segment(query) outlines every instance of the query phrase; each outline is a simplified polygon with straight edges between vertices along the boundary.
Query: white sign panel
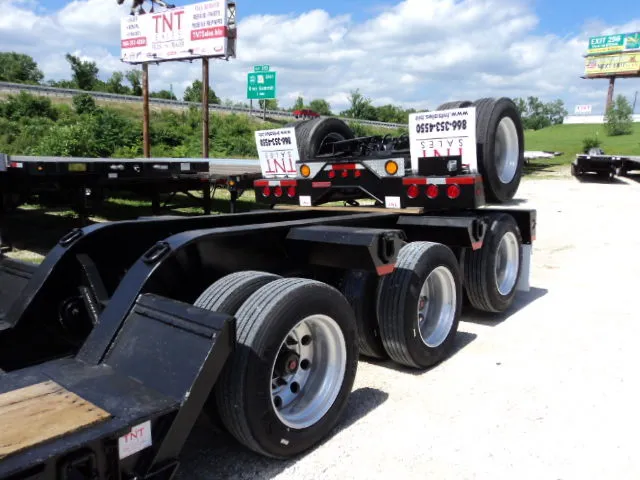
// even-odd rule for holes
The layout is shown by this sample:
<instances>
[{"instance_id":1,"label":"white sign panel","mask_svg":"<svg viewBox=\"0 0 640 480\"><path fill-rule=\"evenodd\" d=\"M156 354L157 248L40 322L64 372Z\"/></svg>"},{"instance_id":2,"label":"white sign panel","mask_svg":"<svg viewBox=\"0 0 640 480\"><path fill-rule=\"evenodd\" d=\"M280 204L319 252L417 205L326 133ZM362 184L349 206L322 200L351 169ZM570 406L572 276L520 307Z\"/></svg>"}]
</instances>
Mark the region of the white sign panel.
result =
<instances>
[{"instance_id":1,"label":"white sign panel","mask_svg":"<svg viewBox=\"0 0 640 480\"><path fill-rule=\"evenodd\" d=\"M292 178L297 176L296 163L299 159L299 156L295 133L295 128L290 128L256 131L255 134L256 144L260 162L262 174L265 178Z\"/></svg>"},{"instance_id":2,"label":"white sign panel","mask_svg":"<svg viewBox=\"0 0 640 480\"><path fill-rule=\"evenodd\" d=\"M418 174L418 159L424 157L462 155L462 165L468 165L472 173L478 173L476 149L476 116L475 107L454 109L413 114L409 115L409 127L411 162L411 167L414 174Z\"/></svg>"},{"instance_id":3,"label":"white sign panel","mask_svg":"<svg viewBox=\"0 0 640 480\"><path fill-rule=\"evenodd\" d=\"M118 439L119 458L123 459L140 451L152 445L151 426L151 421L147 421L139 425L132 427L130 431Z\"/></svg>"},{"instance_id":4,"label":"white sign panel","mask_svg":"<svg viewBox=\"0 0 640 480\"><path fill-rule=\"evenodd\" d=\"M575 109L575 113L578 114L590 114L592 111L592 105L576 105Z\"/></svg>"},{"instance_id":5,"label":"white sign panel","mask_svg":"<svg viewBox=\"0 0 640 480\"><path fill-rule=\"evenodd\" d=\"M121 20L121 60L130 63L136 63L204 57L226 56L228 43L227 0L214 0L166 10L158 13L148 13L140 15L129 15Z\"/></svg>"}]
</instances>

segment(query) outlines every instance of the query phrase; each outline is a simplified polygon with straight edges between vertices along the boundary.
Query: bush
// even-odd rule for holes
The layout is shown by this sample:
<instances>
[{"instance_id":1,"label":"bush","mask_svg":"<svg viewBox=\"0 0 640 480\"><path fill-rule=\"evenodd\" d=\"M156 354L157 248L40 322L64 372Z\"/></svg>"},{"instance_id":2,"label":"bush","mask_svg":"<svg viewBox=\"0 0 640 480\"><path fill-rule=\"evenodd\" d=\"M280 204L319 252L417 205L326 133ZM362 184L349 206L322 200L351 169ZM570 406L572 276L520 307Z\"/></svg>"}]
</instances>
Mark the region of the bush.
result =
<instances>
[{"instance_id":1,"label":"bush","mask_svg":"<svg viewBox=\"0 0 640 480\"><path fill-rule=\"evenodd\" d=\"M94 98L90 94L86 93L82 93L73 96L72 102L76 113L81 114L89 114L93 113L96 109L96 104Z\"/></svg>"},{"instance_id":2,"label":"bush","mask_svg":"<svg viewBox=\"0 0 640 480\"><path fill-rule=\"evenodd\" d=\"M600 147L602 142L601 143L600 139L596 136L584 138L582 143L583 153L588 153L591 148L598 148Z\"/></svg>"},{"instance_id":3,"label":"bush","mask_svg":"<svg viewBox=\"0 0 640 480\"><path fill-rule=\"evenodd\" d=\"M633 129L632 108L627 99L623 95L618 95L616 99L607 111L605 118L607 132L609 136L627 135L631 134Z\"/></svg>"}]
</instances>

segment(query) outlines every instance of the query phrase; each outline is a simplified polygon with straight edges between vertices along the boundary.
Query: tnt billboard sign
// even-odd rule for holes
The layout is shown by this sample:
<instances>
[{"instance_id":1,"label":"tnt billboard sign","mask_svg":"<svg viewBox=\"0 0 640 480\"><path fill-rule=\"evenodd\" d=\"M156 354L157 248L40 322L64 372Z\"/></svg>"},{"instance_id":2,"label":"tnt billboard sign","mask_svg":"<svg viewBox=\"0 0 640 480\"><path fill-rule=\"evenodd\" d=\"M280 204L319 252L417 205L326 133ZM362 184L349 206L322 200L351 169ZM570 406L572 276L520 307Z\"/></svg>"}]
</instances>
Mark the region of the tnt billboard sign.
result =
<instances>
[{"instance_id":1,"label":"tnt billboard sign","mask_svg":"<svg viewBox=\"0 0 640 480\"><path fill-rule=\"evenodd\" d=\"M228 0L212 0L204 2L171 9L157 13L150 13L124 17L121 22L121 60L128 63L138 63L188 59L204 57L228 57L229 41Z\"/></svg>"}]
</instances>

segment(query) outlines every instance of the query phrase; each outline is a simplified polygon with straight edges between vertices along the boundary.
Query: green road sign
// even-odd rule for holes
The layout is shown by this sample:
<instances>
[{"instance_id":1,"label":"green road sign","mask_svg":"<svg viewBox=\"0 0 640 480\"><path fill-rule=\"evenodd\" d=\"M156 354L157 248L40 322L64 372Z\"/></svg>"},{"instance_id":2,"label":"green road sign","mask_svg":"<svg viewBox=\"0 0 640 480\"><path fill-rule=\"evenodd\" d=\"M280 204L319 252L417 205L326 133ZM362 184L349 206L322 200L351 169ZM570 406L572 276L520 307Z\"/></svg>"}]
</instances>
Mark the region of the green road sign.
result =
<instances>
[{"instance_id":1,"label":"green road sign","mask_svg":"<svg viewBox=\"0 0 640 480\"><path fill-rule=\"evenodd\" d=\"M265 73L255 72L250 72L247 77L247 99L276 99L276 72L269 72Z\"/></svg>"},{"instance_id":2,"label":"green road sign","mask_svg":"<svg viewBox=\"0 0 640 480\"><path fill-rule=\"evenodd\" d=\"M268 65L260 65L258 66L254 66L254 72L267 72L270 70L270 66Z\"/></svg>"}]
</instances>

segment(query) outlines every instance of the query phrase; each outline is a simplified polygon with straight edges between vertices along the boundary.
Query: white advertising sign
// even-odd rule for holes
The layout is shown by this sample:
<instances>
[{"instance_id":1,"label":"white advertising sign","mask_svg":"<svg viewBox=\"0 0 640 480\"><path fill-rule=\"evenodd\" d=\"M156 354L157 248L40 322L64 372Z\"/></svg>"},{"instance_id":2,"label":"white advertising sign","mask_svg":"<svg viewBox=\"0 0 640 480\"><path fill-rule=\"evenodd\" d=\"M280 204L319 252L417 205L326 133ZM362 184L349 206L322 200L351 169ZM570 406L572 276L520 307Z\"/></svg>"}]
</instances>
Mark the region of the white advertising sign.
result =
<instances>
[{"instance_id":1,"label":"white advertising sign","mask_svg":"<svg viewBox=\"0 0 640 480\"><path fill-rule=\"evenodd\" d=\"M578 114L590 114L592 111L592 105L576 105L575 109L575 113Z\"/></svg>"},{"instance_id":2,"label":"white advertising sign","mask_svg":"<svg viewBox=\"0 0 640 480\"><path fill-rule=\"evenodd\" d=\"M148 13L140 15L129 15L121 20L121 60L130 63L138 63L204 57L226 56L228 44L227 0L214 0L178 7L155 13Z\"/></svg>"},{"instance_id":3,"label":"white advertising sign","mask_svg":"<svg viewBox=\"0 0 640 480\"><path fill-rule=\"evenodd\" d=\"M296 163L299 159L298 149L296 139L295 128L287 128L257 131L255 133L256 144L260 162L262 174L265 178L292 178L297 176Z\"/></svg>"},{"instance_id":4,"label":"white advertising sign","mask_svg":"<svg viewBox=\"0 0 640 480\"><path fill-rule=\"evenodd\" d=\"M478 173L476 149L476 116L475 107L410 114L409 119L409 127L411 162L411 167L414 174L418 174L418 159L424 157L448 156L453 155L462 155L462 165L468 165L472 173Z\"/></svg>"}]
</instances>

